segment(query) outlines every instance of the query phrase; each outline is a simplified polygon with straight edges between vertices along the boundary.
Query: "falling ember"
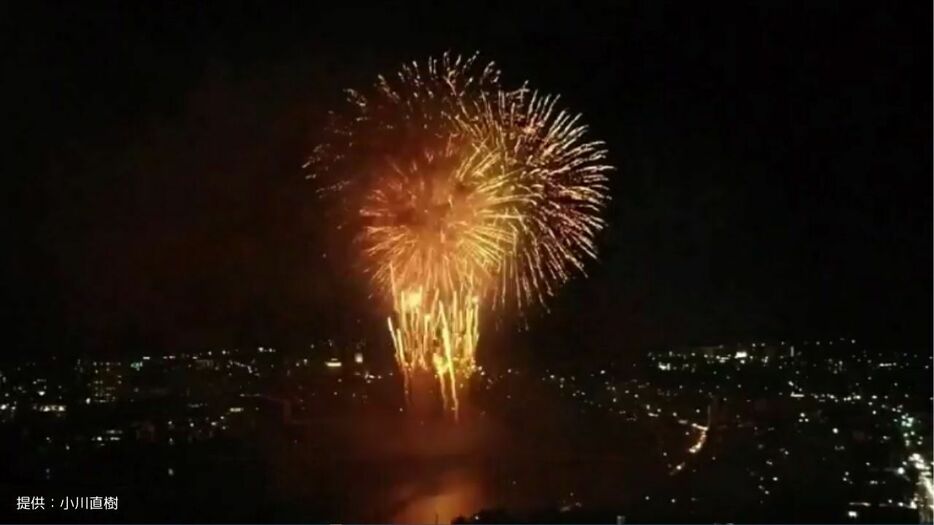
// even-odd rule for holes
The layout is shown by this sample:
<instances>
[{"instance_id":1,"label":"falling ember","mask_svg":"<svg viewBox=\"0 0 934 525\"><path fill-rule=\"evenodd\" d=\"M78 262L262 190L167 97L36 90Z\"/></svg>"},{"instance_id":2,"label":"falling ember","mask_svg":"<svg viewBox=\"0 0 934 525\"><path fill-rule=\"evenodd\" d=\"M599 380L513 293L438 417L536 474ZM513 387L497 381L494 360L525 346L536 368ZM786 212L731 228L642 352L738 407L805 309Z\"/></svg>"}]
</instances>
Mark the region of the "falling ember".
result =
<instances>
[{"instance_id":1,"label":"falling ember","mask_svg":"<svg viewBox=\"0 0 934 525\"><path fill-rule=\"evenodd\" d=\"M479 332L479 299L468 289L448 297L441 298L437 293L423 301L421 289L393 293L395 301L394 307L396 323L391 316L388 323L396 352L395 357L404 375L406 396L410 396L409 373L420 370L432 370L438 380L444 408L457 417L459 412L458 385L460 378L467 379L475 370L475 353Z\"/></svg>"},{"instance_id":2,"label":"falling ember","mask_svg":"<svg viewBox=\"0 0 934 525\"><path fill-rule=\"evenodd\" d=\"M315 148L306 166L324 196L333 196L350 218L346 219L367 272L393 309L387 323L408 395L412 374L429 371L438 381L444 409L456 418L459 412L460 390L475 370L481 311L511 304L521 309L543 303L589 259L596 257L594 238L604 225L600 215L608 200L604 144L586 139L587 128L575 116L557 108L557 97L542 96L525 88L506 90L499 85L499 73L492 63L479 68L476 59L447 56L428 60L424 66L413 63L364 91L348 91L349 114L334 114L327 139Z\"/></svg>"}]
</instances>

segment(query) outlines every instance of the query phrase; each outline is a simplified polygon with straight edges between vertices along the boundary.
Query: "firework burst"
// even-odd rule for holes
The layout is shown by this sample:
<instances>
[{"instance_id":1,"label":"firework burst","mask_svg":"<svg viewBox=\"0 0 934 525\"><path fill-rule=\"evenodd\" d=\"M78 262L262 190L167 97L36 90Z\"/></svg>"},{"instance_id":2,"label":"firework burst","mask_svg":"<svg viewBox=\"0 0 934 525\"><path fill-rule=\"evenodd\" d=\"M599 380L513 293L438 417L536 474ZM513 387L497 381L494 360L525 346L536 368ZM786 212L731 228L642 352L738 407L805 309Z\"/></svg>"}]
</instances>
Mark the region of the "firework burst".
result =
<instances>
[{"instance_id":1,"label":"firework burst","mask_svg":"<svg viewBox=\"0 0 934 525\"><path fill-rule=\"evenodd\" d=\"M399 365L406 380L417 371L430 371L438 377L444 407L457 417L459 387L474 371L481 308L514 304L520 309L543 302L576 272L583 272L585 260L596 257L594 237L605 226L600 216L608 200L606 152L602 142L586 140L587 130L578 117L558 108L558 97L540 95L524 86L510 91L501 87L499 72L492 63L481 67L476 58L444 57L406 65L392 78L381 77L368 91L348 91L349 111L333 114L328 139L315 148L307 166L323 194L334 197L353 218L350 225L367 272L393 308L388 324Z\"/></svg>"}]
</instances>

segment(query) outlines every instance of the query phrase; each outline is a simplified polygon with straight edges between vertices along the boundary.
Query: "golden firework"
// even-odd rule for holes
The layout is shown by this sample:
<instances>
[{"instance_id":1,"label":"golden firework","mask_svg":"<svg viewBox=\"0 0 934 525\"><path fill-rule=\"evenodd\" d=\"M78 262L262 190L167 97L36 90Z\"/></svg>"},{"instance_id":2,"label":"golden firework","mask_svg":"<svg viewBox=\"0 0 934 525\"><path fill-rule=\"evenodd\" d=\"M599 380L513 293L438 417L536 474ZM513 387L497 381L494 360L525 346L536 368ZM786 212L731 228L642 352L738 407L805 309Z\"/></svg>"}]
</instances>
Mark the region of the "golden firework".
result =
<instances>
[{"instance_id":1,"label":"golden firework","mask_svg":"<svg viewBox=\"0 0 934 525\"><path fill-rule=\"evenodd\" d=\"M577 116L557 108L558 97L542 96L525 88L503 90L494 64L478 67L475 57L444 57L406 65L390 79L381 76L368 91L348 91L350 113L333 115L329 138L316 147L308 164L323 193L333 195L359 219L353 226L366 271L394 309L387 321L398 361L407 385L412 373L430 370L439 380L443 406L457 418L460 387L474 371L481 307L513 303L521 309L532 303L542 303L576 272L583 272L585 259L596 257L594 237L605 226L600 216L608 198L604 143L586 140L587 129Z\"/></svg>"}]
</instances>

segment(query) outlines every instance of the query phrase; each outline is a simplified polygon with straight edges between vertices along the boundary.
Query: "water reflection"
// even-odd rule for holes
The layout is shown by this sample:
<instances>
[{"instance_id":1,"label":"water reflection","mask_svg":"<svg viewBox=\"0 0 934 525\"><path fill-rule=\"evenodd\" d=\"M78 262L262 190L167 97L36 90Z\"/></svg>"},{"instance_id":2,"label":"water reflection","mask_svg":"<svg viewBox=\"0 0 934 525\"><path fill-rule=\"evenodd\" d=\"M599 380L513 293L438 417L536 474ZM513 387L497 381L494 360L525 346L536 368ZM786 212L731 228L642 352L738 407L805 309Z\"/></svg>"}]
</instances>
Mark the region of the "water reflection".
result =
<instances>
[{"instance_id":1,"label":"water reflection","mask_svg":"<svg viewBox=\"0 0 934 525\"><path fill-rule=\"evenodd\" d=\"M295 517L320 516L346 523L369 523L380 522L445 524L460 516L469 517L482 510L501 509L518 512L545 508L614 506L624 503L636 484L648 483L647 472L660 470L644 463L652 455L637 453L651 445L644 435L631 432L619 433L606 426L554 420L550 418L496 424L490 420L473 421L470 425L432 424L373 417L362 419L328 421L314 427L316 432L288 447L272 447L278 460L269 465L269 489L285 504L295 504Z\"/></svg>"},{"instance_id":2,"label":"water reflection","mask_svg":"<svg viewBox=\"0 0 934 525\"><path fill-rule=\"evenodd\" d=\"M410 482L397 487L395 495L398 509L391 517L391 521L395 523L449 523L458 516L469 516L485 505L488 496L485 492L482 481L476 470L461 468L442 473L438 476Z\"/></svg>"}]
</instances>

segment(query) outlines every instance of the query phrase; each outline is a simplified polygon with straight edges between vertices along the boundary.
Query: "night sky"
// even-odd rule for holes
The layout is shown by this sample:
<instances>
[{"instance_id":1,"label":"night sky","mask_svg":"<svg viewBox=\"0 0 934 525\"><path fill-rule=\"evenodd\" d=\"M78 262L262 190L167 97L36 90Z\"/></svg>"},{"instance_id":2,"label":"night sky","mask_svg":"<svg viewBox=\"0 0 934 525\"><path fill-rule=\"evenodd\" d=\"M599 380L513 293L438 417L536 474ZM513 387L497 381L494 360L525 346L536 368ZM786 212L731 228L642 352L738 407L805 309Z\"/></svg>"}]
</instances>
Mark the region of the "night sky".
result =
<instances>
[{"instance_id":1,"label":"night sky","mask_svg":"<svg viewBox=\"0 0 934 525\"><path fill-rule=\"evenodd\" d=\"M539 351L553 356L632 355L657 345L839 335L930 350L932 275L931 4L924 2L754 2L715 6L702 2L576 2L488 8L466 3L415 10L407 7L325 9L317 4L211 2L210 8L183 1L156 9L125 3L24 3L0 7L4 143L3 161L3 359L27 355L106 355L262 343L296 347L322 335L355 333L379 314L346 276L347 261L321 258L327 229L301 168L325 111L339 104L342 88L360 86L405 61L449 51L480 54L499 63L507 86L526 82L544 91L560 93L566 106L583 113L595 136L607 141L614 165L609 229L600 238L602 257L554 303L550 315L533 314L527 334Z\"/></svg>"}]
</instances>

